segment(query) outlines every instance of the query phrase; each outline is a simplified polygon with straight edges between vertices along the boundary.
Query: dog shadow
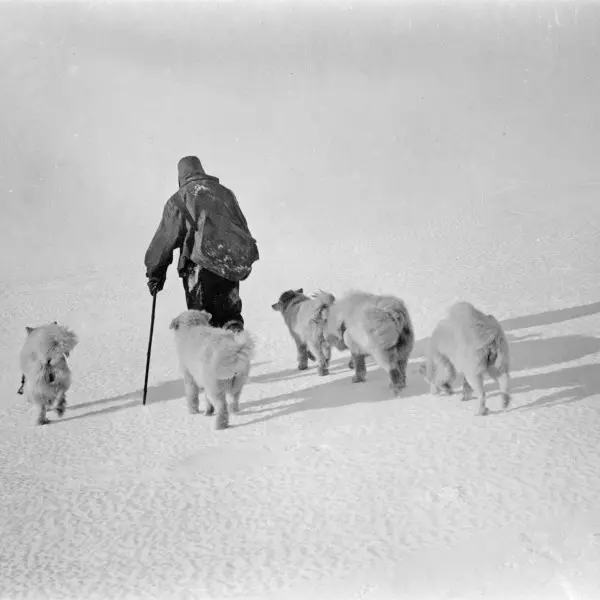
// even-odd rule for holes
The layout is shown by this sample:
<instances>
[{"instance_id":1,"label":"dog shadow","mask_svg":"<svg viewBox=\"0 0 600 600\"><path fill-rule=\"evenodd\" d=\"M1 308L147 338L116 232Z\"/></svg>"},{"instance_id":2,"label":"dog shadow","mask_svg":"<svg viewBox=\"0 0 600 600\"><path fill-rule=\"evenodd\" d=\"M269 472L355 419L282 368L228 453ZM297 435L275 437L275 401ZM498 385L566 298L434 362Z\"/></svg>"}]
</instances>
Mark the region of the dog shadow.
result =
<instances>
[{"instance_id":1,"label":"dog shadow","mask_svg":"<svg viewBox=\"0 0 600 600\"><path fill-rule=\"evenodd\" d=\"M389 378L386 372L371 362L367 362L367 381L360 383L352 383L353 371L348 370L348 376L334 381L327 381L311 387L284 394L249 402L242 402L240 415L264 415L244 423L235 423L232 427L244 427L306 411L336 408L353 404L378 402L395 400L400 401L404 398L423 395L429 392L429 387L418 372L418 366L410 365L407 371L407 386L398 396L394 396L389 386Z\"/></svg>"},{"instance_id":2,"label":"dog shadow","mask_svg":"<svg viewBox=\"0 0 600 600\"><path fill-rule=\"evenodd\" d=\"M500 321L505 332L533 327L555 324L600 313L600 302L589 303L589 304L543 312L544 313L533 314L510 318Z\"/></svg>"},{"instance_id":3,"label":"dog shadow","mask_svg":"<svg viewBox=\"0 0 600 600\"><path fill-rule=\"evenodd\" d=\"M508 334L511 354L511 392L513 397L517 394L525 394L545 389L566 388L542 397L530 403L511 409L510 411L532 410L539 407L573 403L600 392L600 364L579 365L532 375L514 376L520 371L541 368L578 360L600 352L600 338L582 335L567 335L544 339L539 339L536 335L515 339ZM487 379L485 386L486 395L494 396L498 390L496 383ZM458 393L456 385L453 392Z\"/></svg>"},{"instance_id":4,"label":"dog shadow","mask_svg":"<svg viewBox=\"0 0 600 600\"><path fill-rule=\"evenodd\" d=\"M265 383L295 379L308 376L314 376L317 368L315 363L309 362L308 368L304 370L300 370L296 367L294 367L280 371L271 373L266 373L259 375L250 375L248 382L255 383ZM330 361L330 370L334 370L338 368L348 368L348 364L350 360L350 354Z\"/></svg>"},{"instance_id":5,"label":"dog shadow","mask_svg":"<svg viewBox=\"0 0 600 600\"><path fill-rule=\"evenodd\" d=\"M120 395L94 400L89 402L71 405L68 408L68 413L80 411L91 407L104 405L119 402L119 404L112 406L108 406L97 410L89 411L83 414L79 414L64 417L61 422L102 414L109 414L137 406L142 405L143 393L143 388L131 392ZM185 394L185 390L182 377L177 379L166 381L154 386L149 386L147 390L146 405L170 401L182 398ZM253 362L254 367L269 363L270 361ZM129 402L121 403L128 400Z\"/></svg>"},{"instance_id":6,"label":"dog shadow","mask_svg":"<svg viewBox=\"0 0 600 600\"><path fill-rule=\"evenodd\" d=\"M568 335L545 338L530 337L514 339L510 334L508 337L510 350L511 372L535 369L577 360L600 352L600 339L592 336L582 335Z\"/></svg>"},{"instance_id":7,"label":"dog shadow","mask_svg":"<svg viewBox=\"0 0 600 600\"><path fill-rule=\"evenodd\" d=\"M596 363L564 368L548 373L520 377L513 380L513 392L525 393L545 389L565 388L553 392L538 399L533 402L511 409L511 411L528 411L543 407L547 408L567 404L571 404L600 393L600 364Z\"/></svg>"},{"instance_id":8,"label":"dog shadow","mask_svg":"<svg viewBox=\"0 0 600 600\"><path fill-rule=\"evenodd\" d=\"M512 371L540 368L575 360L600 351L600 339L591 336L569 335L545 339L536 334L526 334L519 337L512 333L516 330L559 323L600 313L600 302L505 319L501 322L509 340L511 352ZM351 384L352 371L348 368L348 378L319 384L307 389L249 403L242 403L242 409L288 402L302 397L303 401L284 408L275 414L261 419L266 420L289 413L314 408L323 408L368 401L387 400L394 398L383 382L388 375L370 363L367 383ZM577 366L542 374L513 378L513 391L525 393L537 389L564 387L564 391L556 392L513 410L526 410L541 406L553 406L562 402L575 402L599 391L600 381L599 368L595 365ZM129 393L69 406L69 414L98 406L103 408L63 418L62 422L79 418L111 413L141 405L143 388ZM420 361L429 340L428 336L417 341L412 355L407 388L398 398L429 393L429 388L415 369L413 362ZM183 380L179 378L148 387L147 404L175 400L184 396ZM312 364L305 372L293 367L279 372L250 376L249 382L266 383L307 376L316 377L316 367ZM350 356L346 354L331 361L332 369L346 369ZM371 386L377 380L383 387L380 392L372 390ZM256 366L270 362L262 361L252 365ZM120 402L113 407L104 405ZM365 385L369 386L369 391L365 391Z\"/></svg>"}]
</instances>

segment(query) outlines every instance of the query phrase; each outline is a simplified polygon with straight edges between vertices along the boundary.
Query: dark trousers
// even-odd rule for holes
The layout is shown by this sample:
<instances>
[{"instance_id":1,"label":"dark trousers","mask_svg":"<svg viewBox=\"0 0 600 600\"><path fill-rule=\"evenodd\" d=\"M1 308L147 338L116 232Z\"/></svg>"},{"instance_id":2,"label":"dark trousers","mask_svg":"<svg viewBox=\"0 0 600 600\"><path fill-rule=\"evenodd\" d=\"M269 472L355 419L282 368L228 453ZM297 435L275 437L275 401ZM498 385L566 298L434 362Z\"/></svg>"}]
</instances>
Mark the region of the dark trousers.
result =
<instances>
[{"instance_id":1,"label":"dark trousers","mask_svg":"<svg viewBox=\"0 0 600 600\"><path fill-rule=\"evenodd\" d=\"M196 265L190 265L182 278L188 309L204 310L212 315L211 324L216 327L231 326L238 329L243 329L244 321L241 313L242 309L242 303L239 293L239 282L230 281Z\"/></svg>"}]
</instances>

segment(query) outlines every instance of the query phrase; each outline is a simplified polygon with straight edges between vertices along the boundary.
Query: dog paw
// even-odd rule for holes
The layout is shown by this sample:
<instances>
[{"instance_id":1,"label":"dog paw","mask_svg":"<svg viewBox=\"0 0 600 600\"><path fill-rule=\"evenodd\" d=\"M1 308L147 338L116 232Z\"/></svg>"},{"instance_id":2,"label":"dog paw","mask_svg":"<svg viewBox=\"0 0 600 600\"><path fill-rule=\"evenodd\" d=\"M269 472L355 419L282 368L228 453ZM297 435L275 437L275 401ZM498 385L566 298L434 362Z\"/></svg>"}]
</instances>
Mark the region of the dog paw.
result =
<instances>
[{"instance_id":1,"label":"dog paw","mask_svg":"<svg viewBox=\"0 0 600 600\"><path fill-rule=\"evenodd\" d=\"M229 411L232 413L239 413L240 410L239 405L235 404L231 404L229 407Z\"/></svg>"},{"instance_id":2,"label":"dog paw","mask_svg":"<svg viewBox=\"0 0 600 600\"><path fill-rule=\"evenodd\" d=\"M304 363L300 363L298 366L298 370L303 371L308 369L308 365Z\"/></svg>"},{"instance_id":3,"label":"dog paw","mask_svg":"<svg viewBox=\"0 0 600 600\"><path fill-rule=\"evenodd\" d=\"M390 384L390 388L394 395L394 396L398 396L404 390L406 386L405 385L397 384Z\"/></svg>"},{"instance_id":4,"label":"dog paw","mask_svg":"<svg viewBox=\"0 0 600 600\"><path fill-rule=\"evenodd\" d=\"M486 407L482 407L484 408L480 408L476 414L476 416L485 416L489 414L489 409Z\"/></svg>"},{"instance_id":5,"label":"dog paw","mask_svg":"<svg viewBox=\"0 0 600 600\"><path fill-rule=\"evenodd\" d=\"M215 412L215 410L213 406L209 406L204 409L201 414L202 414L205 416L213 416Z\"/></svg>"},{"instance_id":6,"label":"dog paw","mask_svg":"<svg viewBox=\"0 0 600 600\"><path fill-rule=\"evenodd\" d=\"M319 368L318 370L318 374L321 376L325 376L329 375L329 371L328 368Z\"/></svg>"},{"instance_id":7,"label":"dog paw","mask_svg":"<svg viewBox=\"0 0 600 600\"><path fill-rule=\"evenodd\" d=\"M504 394L502 397L502 404L504 409L510 408L509 407L511 403L511 396L508 394Z\"/></svg>"},{"instance_id":8,"label":"dog paw","mask_svg":"<svg viewBox=\"0 0 600 600\"><path fill-rule=\"evenodd\" d=\"M354 375L352 379L352 383L361 383L366 381L366 378L367 377Z\"/></svg>"},{"instance_id":9,"label":"dog paw","mask_svg":"<svg viewBox=\"0 0 600 600\"><path fill-rule=\"evenodd\" d=\"M63 417L65 413L66 407L65 405L60 405L56 407L55 411L58 416L62 418Z\"/></svg>"},{"instance_id":10,"label":"dog paw","mask_svg":"<svg viewBox=\"0 0 600 600\"><path fill-rule=\"evenodd\" d=\"M215 429L218 430L223 430L228 428L229 424L227 419L217 419L215 425Z\"/></svg>"},{"instance_id":11,"label":"dog paw","mask_svg":"<svg viewBox=\"0 0 600 600\"><path fill-rule=\"evenodd\" d=\"M46 425L50 423L50 422L47 418L43 417L41 417L37 419L36 424L37 426Z\"/></svg>"}]
</instances>

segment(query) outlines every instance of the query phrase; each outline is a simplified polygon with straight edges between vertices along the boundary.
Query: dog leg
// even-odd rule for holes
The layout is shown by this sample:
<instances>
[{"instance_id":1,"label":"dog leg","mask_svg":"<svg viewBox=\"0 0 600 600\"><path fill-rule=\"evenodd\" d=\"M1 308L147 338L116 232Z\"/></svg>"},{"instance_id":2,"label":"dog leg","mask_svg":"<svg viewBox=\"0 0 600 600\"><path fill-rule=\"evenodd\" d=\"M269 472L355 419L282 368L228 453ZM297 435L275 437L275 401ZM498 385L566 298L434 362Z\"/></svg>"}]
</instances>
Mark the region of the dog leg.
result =
<instances>
[{"instance_id":1,"label":"dog leg","mask_svg":"<svg viewBox=\"0 0 600 600\"><path fill-rule=\"evenodd\" d=\"M360 354L356 354L352 356L355 372L355 373L352 379L353 383L366 382L366 366L365 355Z\"/></svg>"},{"instance_id":2,"label":"dog leg","mask_svg":"<svg viewBox=\"0 0 600 600\"><path fill-rule=\"evenodd\" d=\"M348 367L350 370L354 370L355 366L354 360L353 357L351 357L348 363Z\"/></svg>"},{"instance_id":3,"label":"dog leg","mask_svg":"<svg viewBox=\"0 0 600 600\"><path fill-rule=\"evenodd\" d=\"M326 357L321 347L317 344L309 343L310 350L318 357L318 374L321 376L325 376L329 374L328 366L328 362Z\"/></svg>"},{"instance_id":4,"label":"dog leg","mask_svg":"<svg viewBox=\"0 0 600 600\"><path fill-rule=\"evenodd\" d=\"M479 400L479 405L478 412L475 414L478 416L484 416L488 414L489 410L486 406L486 400L484 388L483 383L483 378L481 374L477 374L473 373L467 374L465 372L465 380L468 379L470 386L477 396Z\"/></svg>"},{"instance_id":5,"label":"dog leg","mask_svg":"<svg viewBox=\"0 0 600 600\"><path fill-rule=\"evenodd\" d=\"M199 388L196 384L191 374L186 370L184 373L184 381L185 393L187 402L188 410L190 414L199 414Z\"/></svg>"},{"instance_id":6,"label":"dog leg","mask_svg":"<svg viewBox=\"0 0 600 600\"><path fill-rule=\"evenodd\" d=\"M396 365L392 367L390 371L391 387L395 395L399 394L406 386L406 371L407 367L408 359L403 357L397 360Z\"/></svg>"},{"instance_id":7,"label":"dog leg","mask_svg":"<svg viewBox=\"0 0 600 600\"><path fill-rule=\"evenodd\" d=\"M229 425L229 414L225 391L223 390L216 390L212 393L209 393L212 402L216 409L216 421L215 426L216 430L221 430L226 429Z\"/></svg>"},{"instance_id":8,"label":"dog leg","mask_svg":"<svg viewBox=\"0 0 600 600\"><path fill-rule=\"evenodd\" d=\"M298 370L306 370L308 367L308 354L309 354L307 345L304 343L300 343L297 347Z\"/></svg>"},{"instance_id":9,"label":"dog leg","mask_svg":"<svg viewBox=\"0 0 600 600\"><path fill-rule=\"evenodd\" d=\"M47 407L45 403L41 403L38 417L36 421L36 425L44 425L49 423L49 420L47 418Z\"/></svg>"},{"instance_id":10,"label":"dog leg","mask_svg":"<svg viewBox=\"0 0 600 600\"><path fill-rule=\"evenodd\" d=\"M230 412L235 413L239 413L239 401L243 387L246 377L242 376L237 376L233 378L231 392L232 396L232 400L230 406Z\"/></svg>"},{"instance_id":11,"label":"dog leg","mask_svg":"<svg viewBox=\"0 0 600 600\"><path fill-rule=\"evenodd\" d=\"M309 350L307 353L307 356L308 360L313 361L313 362L316 361L316 358L314 354Z\"/></svg>"},{"instance_id":12,"label":"dog leg","mask_svg":"<svg viewBox=\"0 0 600 600\"><path fill-rule=\"evenodd\" d=\"M331 359L332 353L332 349L331 345L324 340L322 340L321 345L322 352L326 362L327 367L328 369Z\"/></svg>"},{"instance_id":13,"label":"dog leg","mask_svg":"<svg viewBox=\"0 0 600 600\"><path fill-rule=\"evenodd\" d=\"M204 402L205 408L203 412L204 416L210 416L214 415L215 409L214 405L213 404L209 398L207 393L205 392L204 398Z\"/></svg>"},{"instance_id":14,"label":"dog leg","mask_svg":"<svg viewBox=\"0 0 600 600\"><path fill-rule=\"evenodd\" d=\"M504 373L499 375L496 379L498 383L503 403L503 408L506 409L510 406L511 401L510 388L510 377L508 373Z\"/></svg>"},{"instance_id":15,"label":"dog leg","mask_svg":"<svg viewBox=\"0 0 600 600\"><path fill-rule=\"evenodd\" d=\"M64 415L66 408L66 393L62 390L58 395L55 402L55 410L58 416L62 418Z\"/></svg>"},{"instance_id":16,"label":"dog leg","mask_svg":"<svg viewBox=\"0 0 600 600\"><path fill-rule=\"evenodd\" d=\"M473 390L466 377L464 377L463 386L463 394L461 400L462 401L470 401L472 396L472 392Z\"/></svg>"}]
</instances>

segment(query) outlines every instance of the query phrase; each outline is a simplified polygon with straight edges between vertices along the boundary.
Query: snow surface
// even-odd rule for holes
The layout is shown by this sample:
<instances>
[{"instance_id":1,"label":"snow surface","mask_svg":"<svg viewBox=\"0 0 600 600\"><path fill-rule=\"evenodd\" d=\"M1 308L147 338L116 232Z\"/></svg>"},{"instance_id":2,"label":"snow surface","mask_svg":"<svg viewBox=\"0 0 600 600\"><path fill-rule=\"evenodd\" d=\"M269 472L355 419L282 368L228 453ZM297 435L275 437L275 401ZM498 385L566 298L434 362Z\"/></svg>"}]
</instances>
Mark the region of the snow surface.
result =
<instances>
[{"instance_id":1,"label":"snow surface","mask_svg":"<svg viewBox=\"0 0 600 600\"><path fill-rule=\"evenodd\" d=\"M580 600L600 597L600 358L599 230L600 80L597 76L599 5L575 3L379 4L161 4L89 3L0 4L0 64L2 83L0 332L0 598L258 598L263 599L532 598ZM147 407L141 402L151 303L145 284L143 255L176 180L175 164L185 154L199 154L207 169L236 192L261 247L261 260L241 289L247 325L260 344L232 429L216 432L210 418L188 416L168 323L185 305L174 267L158 300ZM419 339L403 396L392 399L383 372L370 365L366 384L351 385L346 355L336 352L330 377L295 370L295 352L280 317L269 306L284 289L300 286L340 293L351 287L398 294L408 303ZM463 298L503 320L513 352L514 406L502 413L495 386L489 383L489 417L475 417L476 403L431 396L416 371L423 343L450 302ZM46 427L34 427L35 411L16 394L24 327L55 320L74 328L81 340L71 359L74 381L65 418Z\"/></svg>"}]
</instances>

